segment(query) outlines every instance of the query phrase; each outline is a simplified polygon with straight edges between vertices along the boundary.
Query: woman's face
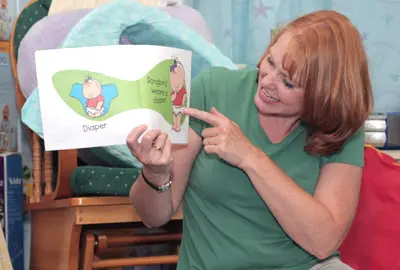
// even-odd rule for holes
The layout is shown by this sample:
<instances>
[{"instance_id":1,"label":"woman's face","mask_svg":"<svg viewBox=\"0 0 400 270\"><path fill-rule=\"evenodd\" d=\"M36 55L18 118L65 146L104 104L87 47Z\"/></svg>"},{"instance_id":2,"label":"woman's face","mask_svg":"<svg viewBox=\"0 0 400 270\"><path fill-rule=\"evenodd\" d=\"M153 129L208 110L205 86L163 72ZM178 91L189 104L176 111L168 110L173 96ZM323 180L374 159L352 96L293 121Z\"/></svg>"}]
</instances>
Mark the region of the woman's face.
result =
<instances>
[{"instance_id":1,"label":"woman's face","mask_svg":"<svg viewBox=\"0 0 400 270\"><path fill-rule=\"evenodd\" d=\"M255 102L260 114L267 115L272 115L286 117L300 117L302 109L304 94L304 89L300 88L291 80L287 71L282 68L282 63L285 50L289 43L291 38L291 33L284 33L270 49L269 53L265 58L260 65L258 83L258 90L255 98Z\"/></svg>"}]
</instances>

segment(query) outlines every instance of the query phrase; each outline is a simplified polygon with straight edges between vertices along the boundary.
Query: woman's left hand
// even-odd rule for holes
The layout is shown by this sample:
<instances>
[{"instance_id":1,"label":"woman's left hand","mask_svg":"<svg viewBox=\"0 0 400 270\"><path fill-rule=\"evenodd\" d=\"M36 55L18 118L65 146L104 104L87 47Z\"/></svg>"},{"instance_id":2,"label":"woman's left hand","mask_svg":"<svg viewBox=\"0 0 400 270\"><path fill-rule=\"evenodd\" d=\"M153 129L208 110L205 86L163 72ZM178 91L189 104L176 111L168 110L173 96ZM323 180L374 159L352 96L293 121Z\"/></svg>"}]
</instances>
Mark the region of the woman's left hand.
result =
<instances>
[{"instance_id":1,"label":"woman's left hand","mask_svg":"<svg viewBox=\"0 0 400 270\"><path fill-rule=\"evenodd\" d=\"M255 151L255 147L243 133L238 125L233 121L218 111L213 107L210 112L203 111L192 108L185 108L184 113L192 117L194 117L211 125L212 127L204 129L202 133L205 152L214 154L233 165L243 169L244 164L245 164Z\"/></svg>"}]
</instances>

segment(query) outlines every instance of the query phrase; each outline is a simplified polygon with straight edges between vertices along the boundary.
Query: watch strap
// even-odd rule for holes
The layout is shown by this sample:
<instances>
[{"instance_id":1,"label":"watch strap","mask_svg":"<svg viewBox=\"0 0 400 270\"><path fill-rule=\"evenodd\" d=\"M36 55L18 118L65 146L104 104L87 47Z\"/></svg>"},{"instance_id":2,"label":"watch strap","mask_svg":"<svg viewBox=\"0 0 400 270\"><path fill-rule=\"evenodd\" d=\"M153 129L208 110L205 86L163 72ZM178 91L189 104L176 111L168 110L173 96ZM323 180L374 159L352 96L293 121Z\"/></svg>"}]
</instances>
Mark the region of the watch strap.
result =
<instances>
[{"instance_id":1,"label":"watch strap","mask_svg":"<svg viewBox=\"0 0 400 270\"><path fill-rule=\"evenodd\" d=\"M143 170L141 170L141 174L143 179L147 185L148 185L155 190L160 193L164 192L170 189L171 185L172 185L172 181L170 180L168 181L164 184L160 186L155 185L155 184L148 180L146 176L144 174Z\"/></svg>"}]
</instances>

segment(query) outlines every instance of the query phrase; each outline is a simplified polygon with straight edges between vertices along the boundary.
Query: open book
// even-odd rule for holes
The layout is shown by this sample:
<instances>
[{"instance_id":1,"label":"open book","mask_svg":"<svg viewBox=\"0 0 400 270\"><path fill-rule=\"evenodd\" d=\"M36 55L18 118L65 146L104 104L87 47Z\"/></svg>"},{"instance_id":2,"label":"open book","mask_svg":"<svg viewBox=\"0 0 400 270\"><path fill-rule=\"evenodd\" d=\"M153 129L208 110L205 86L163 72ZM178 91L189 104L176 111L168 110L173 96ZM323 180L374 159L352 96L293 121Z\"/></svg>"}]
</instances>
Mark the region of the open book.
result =
<instances>
[{"instance_id":1,"label":"open book","mask_svg":"<svg viewBox=\"0 0 400 270\"><path fill-rule=\"evenodd\" d=\"M67 149L72 149L125 144L127 135L135 127L141 124L147 124L149 129L159 129L167 133L173 144L186 144L188 139L188 118L183 113L183 108L188 107L190 98L191 60L192 55L190 51L167 47L144 45L114 45L106 46L56 49L36 51L35 56L41 112L45 145L47 151Z\"/></svg>"}]
</instances>

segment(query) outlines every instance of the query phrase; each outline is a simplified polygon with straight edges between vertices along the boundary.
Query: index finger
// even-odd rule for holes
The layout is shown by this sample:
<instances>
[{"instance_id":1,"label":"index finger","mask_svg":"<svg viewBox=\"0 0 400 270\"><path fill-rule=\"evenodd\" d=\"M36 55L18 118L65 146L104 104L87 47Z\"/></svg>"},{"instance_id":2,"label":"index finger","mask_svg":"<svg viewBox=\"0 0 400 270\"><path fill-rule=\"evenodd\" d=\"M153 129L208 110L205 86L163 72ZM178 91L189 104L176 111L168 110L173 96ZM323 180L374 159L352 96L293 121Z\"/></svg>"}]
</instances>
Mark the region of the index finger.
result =
<instances>
[{"instance_id":1,"label":"index finger","mask_svg":"<svg viewBox=\"0 0 400 270\"><path fill-rule=\"evenodd\" d=\"M185 114L203 121L213 126L219 126L222 124L221 119L220 119L216 116L208 112L199 110L194 108L185 108L184 111Z\"/></svg>"}]
</instances>

